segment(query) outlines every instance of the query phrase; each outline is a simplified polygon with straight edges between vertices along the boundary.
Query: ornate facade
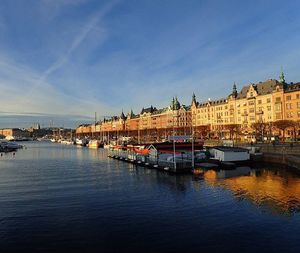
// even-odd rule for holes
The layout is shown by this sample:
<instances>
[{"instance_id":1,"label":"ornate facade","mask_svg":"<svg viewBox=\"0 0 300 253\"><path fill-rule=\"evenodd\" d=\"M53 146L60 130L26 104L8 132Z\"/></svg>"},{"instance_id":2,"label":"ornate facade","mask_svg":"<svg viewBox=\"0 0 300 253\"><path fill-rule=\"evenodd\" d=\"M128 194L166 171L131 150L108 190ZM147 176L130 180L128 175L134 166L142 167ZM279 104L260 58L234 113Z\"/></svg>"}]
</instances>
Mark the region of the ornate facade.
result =
<instances>
[{"instance_id":1,"label":"ornate facade","mask_svg":"<svg viewBox=\"0 0 300 253\"><path fill-rule=\"evenodd\" d=\"M151 106L147 108L143 108L139 114L135 115L132 110L125 116L123 111L119 117L115 116L109 119L105 119L97 124L79 126L75 132L79 135L86 135L90 132L94 133L98 136L129 136L137 138L144 138L143 141L151 141L167 139L171 134L182 135L194 134L197 138L222 138L245 137L261 131L261 135L271 135L275 134L279 135L282 132L274 130L274 122L283 121L285 120L295 122L293 129L294 137L300 133L295 133L297 123L300 119L300 83L295 83L286 84L283 72L278 80L271 79L255 84L251 83L242 87L239 93L234 83L231 93L224 98L220 99L197 102L195 94L193 94L192 99L191 106L185 106L180 104L177 97L173 98L169 106L161 109ZM282 131L287 131L287 136L292 136L291 127L288 127Z\"/></svg>"}]
</instances>

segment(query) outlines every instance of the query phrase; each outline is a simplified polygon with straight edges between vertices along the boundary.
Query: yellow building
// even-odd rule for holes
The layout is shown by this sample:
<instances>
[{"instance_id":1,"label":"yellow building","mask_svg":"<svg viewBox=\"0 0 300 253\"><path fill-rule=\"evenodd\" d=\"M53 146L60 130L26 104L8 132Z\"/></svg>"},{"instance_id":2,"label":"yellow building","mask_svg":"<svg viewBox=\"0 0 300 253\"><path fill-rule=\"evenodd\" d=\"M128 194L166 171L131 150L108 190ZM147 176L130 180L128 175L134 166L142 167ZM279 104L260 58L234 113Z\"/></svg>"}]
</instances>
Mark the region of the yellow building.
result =
<instances>
[{"instance_id":1,"label":"yellow building","mask_svg":"<svg viewBox=\"0 0 300 253\"><path fill-rule=\"evenodd\" d=\"M197 132L206 131L206 136L221 138L232 138L233 131L239 136L245 137L253 135L260 129L262 135L267 134L271 135L275 133L279 134L280 131L275 131L274 122L284 120L297 122L300 118L300 83L292 84L286 84L283 73L282 72L279 81L271 79L255 84L251 84L244 86L238 93L235 83L231 94L225 98L221 99L213 100L208 99L208 101L199 103L195 100L195 95L193 95L191 110L192 118L192 126ZM287 128L287 136L291 136L291 128Z\"/></svg>"},{"instance_id":2,"label":"yellow building","mask_svg":"<svg viewBox=\"0 0 300 253\"><path fill-rule=\"evenodd\" d=\"M131 136L139 138L146 136L145 141L155 141L164 139L173 134L180 135L190 135L192 132L198 138L214 138L218 139L235 138L248 139L257 138L270 138L275 135L286 135L288 137L300 138L299 125L297 122L300 120L300 83L294 83L286 84L283 73L281 73L279 80L271 79L261 82L255 84L251 83L242 87L239 93L234 83L231 93L222 99L209 100L197 103L195 94L193 94L191 106L185 106L180 104L177 98L174 98L169 106L161 109L152 106L147 108L143 108L139 114L135 115L132 111L126 116L122 113L120 117L115 116L97 123L96 125L82 126L77 129L77 133L85 133L88 129L97 136L103 136L103 134L110 134L116 136ZM278 124L276 123L286 123L286 127Z\"/></svg>"}]
</instances>

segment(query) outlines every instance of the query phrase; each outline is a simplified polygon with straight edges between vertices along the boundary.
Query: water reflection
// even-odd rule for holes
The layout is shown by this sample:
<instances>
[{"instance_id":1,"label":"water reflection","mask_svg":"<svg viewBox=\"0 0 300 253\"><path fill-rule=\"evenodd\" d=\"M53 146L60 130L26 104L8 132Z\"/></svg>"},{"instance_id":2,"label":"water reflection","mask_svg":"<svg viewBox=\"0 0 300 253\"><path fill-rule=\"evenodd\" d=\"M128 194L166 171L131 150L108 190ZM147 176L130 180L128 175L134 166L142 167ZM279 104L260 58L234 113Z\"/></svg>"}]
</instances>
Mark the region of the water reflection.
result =
<instances>
[{"instance_id":1,"label":"water reflection","mask_svg":"<svg viewBox=\"0 0 300 253\"><path fill-rule=\"evenodd\" d=\"M252 169L245 167L230 171L219 171L209 170L203 173L203 177L206 183L212 186L216 186L223 187L232 191L235 198L238 200L248 199L257 206L264 211L270 211L277 214L292 214L300 211L300 177L286 170L276 169Z\"/></svg>"}]
</instances>

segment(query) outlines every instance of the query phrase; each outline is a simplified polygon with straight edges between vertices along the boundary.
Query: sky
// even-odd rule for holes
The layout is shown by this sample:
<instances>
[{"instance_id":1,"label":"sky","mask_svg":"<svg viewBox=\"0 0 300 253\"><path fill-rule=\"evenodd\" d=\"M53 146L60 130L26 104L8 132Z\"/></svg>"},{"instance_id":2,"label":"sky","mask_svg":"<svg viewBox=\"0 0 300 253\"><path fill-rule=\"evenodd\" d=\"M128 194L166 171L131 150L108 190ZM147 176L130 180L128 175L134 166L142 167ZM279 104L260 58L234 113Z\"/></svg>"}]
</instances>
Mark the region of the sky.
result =
<instances>
[{"instance_id":1,"label":"sky","mask_svg":"<svg viewBox=\"0 0 300 253\"><path fill-rule=\"evenodd\" d=\"M55 125L74 128L78 124L93 121L95 112L97 112L97 120L105 116L120 115L123 109L125 114L133 109L134 113L139 113L143 107L153 106L160 108L168 106L173 96L177 96L180 102L187 105L191 103L192 92L195 92L197 100L204 101L211 99L225 97L231 92L233 83L237 84L238 91L244 85L270 79L278 79L282 67L288 83L300 81L300 1L252 0L238 1L188 0L114 0L110 1L90 0L0 0L0 127L28 127L37 121L43 126Z\"/></svg>"}]
</instances>

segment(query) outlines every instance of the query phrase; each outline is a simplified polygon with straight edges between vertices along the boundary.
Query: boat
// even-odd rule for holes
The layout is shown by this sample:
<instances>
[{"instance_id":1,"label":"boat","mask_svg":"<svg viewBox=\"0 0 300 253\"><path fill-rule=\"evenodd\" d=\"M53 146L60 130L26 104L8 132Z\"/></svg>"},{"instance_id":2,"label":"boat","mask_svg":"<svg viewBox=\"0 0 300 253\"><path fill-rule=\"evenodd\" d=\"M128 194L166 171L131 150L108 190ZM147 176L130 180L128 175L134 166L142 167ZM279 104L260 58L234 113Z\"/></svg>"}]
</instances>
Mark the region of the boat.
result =
<instances>
[{"instance_id":1,"label":"boat","mask_svg":"<svg viewBox=\"0 0 300 253\"><path fill-rule=\"evenodd\" d=\"M89 142L89 140L85 138L83 139L81 139L77 138L75 142L77 144L75 145L86 146Z\"/></svg>"},{"instance_id":2,"label":"boat","mask_svg":"<svg viewBox=\"0 0 300 253\"><path fill-rule=\"evenodd\" d=\"M113 147L113 145L109 144L104 144L103 147L105 149L109 149Z\"/></svg>"},{"instance_id":3,"label":"boat","mask_svg":"<svg viewBox=\"0 0 300 253\"><path fill-rule=\"evenodd\" d=\"M90 148L94 148L95 149L99 148L100 144L101 143L97 140L90 140L88 144L89 149Z\"/></svg>"},{"instance_id":4,"label":"boat","mask_svg":"<svg viewBox=\"0 0 300 253\"><path fill-rule=\"evenodd\" d=\"M0 150L4 152L16 151L18 149L23 148L23 146L18 144L14 142L12 142L5 140L0 140Z\"/></svg>"}]
</instances>

